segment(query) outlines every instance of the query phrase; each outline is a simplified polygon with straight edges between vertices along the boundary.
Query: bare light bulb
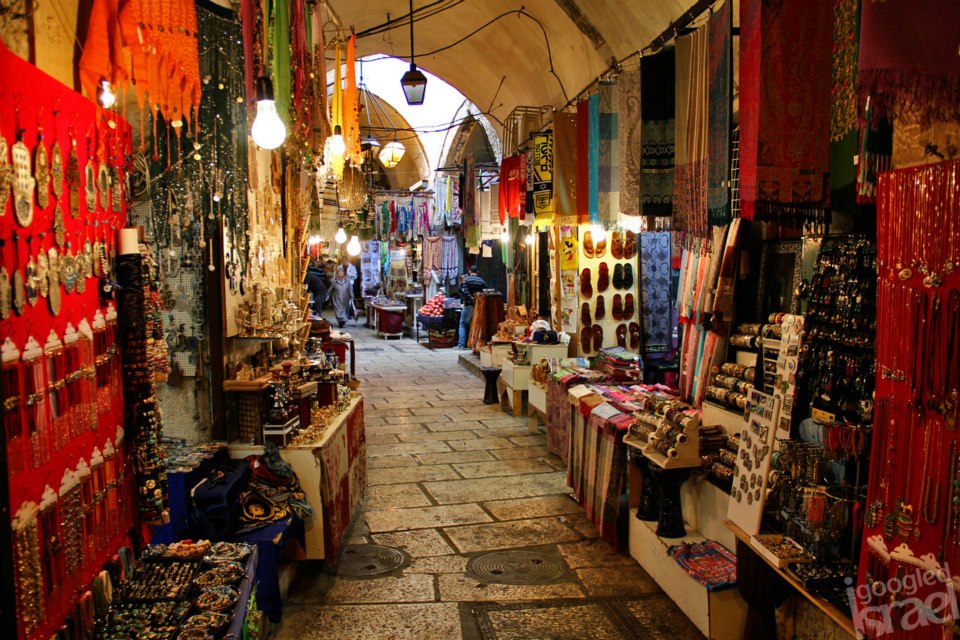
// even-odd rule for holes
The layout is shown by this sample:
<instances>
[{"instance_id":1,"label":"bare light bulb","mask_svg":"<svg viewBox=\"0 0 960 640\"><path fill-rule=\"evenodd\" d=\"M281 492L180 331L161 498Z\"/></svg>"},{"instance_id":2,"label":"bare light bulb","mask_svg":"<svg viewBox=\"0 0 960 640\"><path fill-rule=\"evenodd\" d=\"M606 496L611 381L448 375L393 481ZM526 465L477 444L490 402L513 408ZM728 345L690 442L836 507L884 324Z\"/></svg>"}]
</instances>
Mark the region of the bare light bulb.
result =
<instances>
[{"instance_id":1,"label":"bare light bulb","mask_svg":"<svg viewBox=\"0 0 960 640\"><path fill-rule=\"evenodd\" d=\"M337 231L334 237L334 239L338 244L342 244L347 241L347 236L345 231L342 225Z\"/></svg>"},{"instance_id":2,"label":"bare light bulb","mask_svg":"<svg viewBox=\"0 0 960 640\"><path fill-rule=\"evenodd\" d=\"M329 140L329 149L332 155L342 158L345 154L346 150L346 146L342 134L342 130L339 124L334 127L334 133Z\"/></svg>"},{"instance_id":3,"label":"bare light bulb","mask_svg":"<svg viewBox=\"0 0 960 640\"><path fill-rule=\"evenodd\" d=\"M505 243L510 241L510 236L508 230L504 230L501 235L500 237L501 241Z\"/></svg>"},{"instance_id":4,"label":"bare light bulb","mask_svg":"<svg viewBox=\"0 0 960 640\"><path fill-rule=\"evenodd\" d=\"M274 101L272 84L268 77L257 78L257 115L251 128L251 135L255 143L262 148L269 150L275 149L283 143L287 133L285 125L278 115Z\"/></svg>"},{"instance_id":5,"label":"bare light bulb","mask_svg":"<svg viewBox=\"0 0 960 640\"><path fill-rule=\"evenodd\" d=\"M109 81L102 78L97 89L97 100L103 108L108 109L114 105L116 101L116 96L112 89Z\"/></svg>"},{"instance_id":6,"label":"bare light bulb","mask_svg":"<svg viewBox=\"0 0 960 640\"><path fill-rule=\"evenodd\" d=\"M535 235L531 232L532 233L528 233L525 237L525 243L529 245L533 245L535 241Z\"/></svg>"},{"instance_id":7,"label":"bare light bulb","mask_svg":"<svg viewBox=\"0 0 960 640\"><path fill-rule=\"evenodd\" d=\"M347 254L351 256L356 256L360 254L361 250L361 246L357 235L353 235L350 240L346 247Z\"/></svg>"},{"instance_id":8,"label":"bare light bulb","mask_svg":"<svg viewBox=\"0 0 960 640\"><path fill-rule=\"evenodd\" d=\"M593 242L601 242L605 240L607 232L602 225L598 224L594 224L592 228Z\"/></svg>"}]
</instances>

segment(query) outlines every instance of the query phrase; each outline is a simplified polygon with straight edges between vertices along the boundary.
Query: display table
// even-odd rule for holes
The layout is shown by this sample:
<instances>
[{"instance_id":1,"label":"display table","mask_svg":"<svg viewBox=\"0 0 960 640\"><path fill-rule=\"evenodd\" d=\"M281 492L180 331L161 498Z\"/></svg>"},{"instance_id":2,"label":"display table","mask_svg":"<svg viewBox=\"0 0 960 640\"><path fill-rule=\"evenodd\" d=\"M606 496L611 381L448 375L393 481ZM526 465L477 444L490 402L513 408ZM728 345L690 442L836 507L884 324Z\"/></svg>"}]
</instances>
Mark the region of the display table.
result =
<instances>
[{"instance_id":1,"label":"display table","mask_svg":"<svg viewBox=\"0 0 960 640\"><path fill-rule=\"evenodd\" d=\"M406 300L405 329L409 329L410 337L414 337L419 344L419 324L417 320L419 309L424 299L424 293L408 293L404 295Z\"/></svg>"},{"instance_id":2,"label":"display table","mask_svg":"<svg viewBox=\"0 0 960 640\"><path fill-rule=\"evenodd\" d=\"M312 518L304 523L305 558L334 560L352 516L359 505L364 493L366 482L366 452L363 401L362 396L352 399L347 409L331 423L318 441L305 445L282 447L280 451L282 459L290 464L297 475L313 512ZM231 458L241 458L262 453L262 447L233 443L229 448Z\"/></svg>"},{"instance_id":3,"label":"display table","mask_svg":"<svg viewBox=\"0 0 960 640\"><path fill-rule=\"evenodd\" d=\"M404 322L403 317L407 310L407 305L387 304L373 304L374 324L376 335L385 338L395 337L402 338Z\"/></svg>"},{"instance_id":4,"label":"display table","mask_svg":"<svg viewBox=\"0 0 960 640\"><path fill-rule=\"evenodd\" d=\"M546 424L547 403L546 388L537 383L531 381L528 388L528 429L530 433L534 433L538 432L538 428L541 423Z\"/></svg>"}]
</instances>

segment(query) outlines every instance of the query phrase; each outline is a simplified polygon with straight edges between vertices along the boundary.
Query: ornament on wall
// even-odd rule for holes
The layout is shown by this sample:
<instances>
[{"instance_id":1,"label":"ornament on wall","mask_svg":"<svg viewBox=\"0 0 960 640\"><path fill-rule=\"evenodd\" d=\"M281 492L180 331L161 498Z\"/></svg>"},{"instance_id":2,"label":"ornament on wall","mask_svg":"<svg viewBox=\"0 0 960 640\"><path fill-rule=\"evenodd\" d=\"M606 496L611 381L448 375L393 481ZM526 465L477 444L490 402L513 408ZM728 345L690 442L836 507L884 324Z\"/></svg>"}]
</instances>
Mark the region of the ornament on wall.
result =
<instances>
[{"instance_id":1,"label":"ornament on wall","mask_svg":"<svg viewBox=\"0 0 960 640\"><path fill-rule=\"evenodd\" d=\"M48 275L49 269L49 265L47 255L42 249L37 256L37 269L38 289L41 297L47 297L49 293Z\"/></svg>"},{"instance_id":2,"label":"ornament on wall","mask_svg":"<svg viewBox=\"0 0 960 640\"><path fill-rule=\"evenodd\" d=\"M38 206L42 209L46 209L49 204L49 187L51 180L49 158L44 144L43 127L38 125L38 134L36 147L34 151L34 166L36 190L36 198Z\"/></svg>"},{"instance_id":3,"label":"ornament on wall","mask_svg":"<svg viewBox=\"0 0 960 640\"><path fill-rule=\"evenodd\" d=\"M0 218L6 214L6 205L9 199L13 178L13 169L9 161L9 149L8 144L4 137L0 134Z\"/></svg>"},{"instance_id":4,"label":"ornament on wall","mask_svg":"<svg viewBox=\"0 0 960 640\"><path fill-rule=\"evenodd\" d=\"M71 144L66 166L65 179L67 183L68 195L68 204L71 216L75 219L79 218L79 198L80 176L78 157L76 148L77 144L76 139L71 135Z\"/></svg>"},{"instance_id":5,"label":"ornament on wall","mask_svg":"<svg viewBox=\"0 0 960 640\"><path fill-rule=\"evenodd\" d=\"M11 150L14 175L13 189L14 193L14 208L18 224L25 227L31 225L33 218L33 209L35 181L31 173L31 155L29 150L22 138L22 131L18 129L17 140Z\"/></svg>"},{"instance_id":6,"label":"ornament on wall","mask_svg":"<svg viewBox=\"0 0 960 640\"><path fill-rule=\"evenodd\" d=\"M55 316L59 314L61 306L60 273L59 255L56 247L53 247L48 250L49 271L48 269L49 293L47 299L50 312Z\"/></svg>"}]
</instances>

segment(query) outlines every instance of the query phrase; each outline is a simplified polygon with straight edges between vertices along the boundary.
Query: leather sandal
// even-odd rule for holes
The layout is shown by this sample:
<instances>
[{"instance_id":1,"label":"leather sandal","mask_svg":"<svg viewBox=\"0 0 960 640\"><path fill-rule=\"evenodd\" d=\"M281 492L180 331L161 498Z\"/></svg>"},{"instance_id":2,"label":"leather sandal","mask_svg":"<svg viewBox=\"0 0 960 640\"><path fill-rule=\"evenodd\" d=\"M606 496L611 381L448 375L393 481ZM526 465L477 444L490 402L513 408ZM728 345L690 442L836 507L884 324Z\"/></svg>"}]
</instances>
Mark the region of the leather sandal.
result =
<instances>
[{"instance_id":1,"label":"leather sandal","mask_svg":"<svg viewBox=\"0 0 960 640\"><path fill-rule=\"evenodd\" d=\"M598 324L593 326L593 343L594 351L599 351L602 349L604 340L603 331L602 327Z\"/></svg>"},{"instance_id":2,"label":"leather sandal","mask_svg":"<svg viewBox=\"0 0 960 640\"><path fill-rule=\"evenodd\" d=\"M595 320L598 322L605 317L605 304L603 296L598 296L595 302Z\"/></svg>"},{"instance_id":3,"label":"leather sandal","mask_svg":"<svg viewBox=\"0 0 960 640\"><path fill-rule=\"evenodd\" d=\"M591 281L591 273L589 268L584 268L581 273L580 278L580 291L583 297L588 298L593 297L593 291Z\"/></svg>"},{"instance_id":4,"label":"leather sandal","mask_svg":"<svg viewBox=\"0 0 960 640\"><path fill-rule=\"evenodd\" d=\"M582 326L580 329L580 345L582 354L586 354L592 351L592 346L593 332L592 327L586 326Z\"/></svg>"},{"instance_id":5,"label":"leather sandal","mask_svg":"<svg viewBox=\"0 0 960 640\"><path fill-rule=\"evenodd\" d=\"M608 266L606 262L600 262L598 269L598 278L597 289L598 293L604 293L608 288L610 283L609 270Z\"/></svg>"},{"instance_id":6,"label":"leather sandal","mask_svg":"<svg viewBox=\"0 0 960 640\"><path fill-rule=\"evenodd\" d=\"M589 327L592 323L592 316L591 316L589 303L583 302L581 310L581 325L585 327Z\"/></svg>"},{"instance_id":7,"label":"leather sandal","mask_svg":"<svg viewBox=\"0 0 960 640\"><path fill-rule=\"evenodd\" d=\"M582 241L582 245L584 256L588 258L595 258L595 249L592 237L592 233L588 229L584 234Z\"/></svg>"},{"instance_id":8,"label":"leather sandal","mask_svg":"<svg viewBox=\"0 0 960 640\"><path fill-rule=\"evenodd\" d=\"M632 293L626 293L622 314L622 320L630 320L633 318L635 311L635 302L634 297Z\"/></svg>"},{"instance_id":9,"label":"leather sandal","mask_svg":"<svg viewBox=\"0 0 960 640\"><path fill-rule=\"evenodd\" d=\"M603 240L597 241L595 247L595 257L599 259L599 258L603 258L606 252L607 242L606 238Z\"/></svg>"},{"instance_id":10,"label":"leather sandal","mask_svg":"<svg viewBox=\"0 0 960 640\"><path fill-rule=\"evenodd\" d=\"M623 268L623 273L622 288L626 290L632 289L634 284L633 267L632 263L626 263Z\"/></svg>"},{"instance_id":11,"label":"leather sandal","mask_svg":"<svg viewBox=\"0 0 960 640\"><path fill-rule=\"evenodd\" d=\"M627 348L627 326L624 324L620 324L616 330L616 337L618 346L622 348Z\"/></svg>"},{"instance_id":12,"label":"leather sandal","mask_svg":"<svg viewBox=\"0 0 960 640\"><path fill-rule=\"evenodd\" d=\"M623 233L619 231L613 231L611 237L611 254L614 259L619 260L623 259L624 255Z\"/></svg>"},{"instance_id":13,"label":"leather sandal","mask_svg":"<svg viewBox=\"0 0 960 640\"><path fill-rule=\"evenodd\" d=\"M630 343L630 349L634 351L638 350L640 346L640 328L639 324L635 322L631 322L629 325Z\"/></svg>"},{"instance_id":14,"label":"leather sandal","mask_svg":"<svg viewBox=\"0 0 960 640\"><path fill-rule=\"evenodd\" d=\"M616 320L623 320L623 314L624 310L622 297L619 293L614 295L613 299L612 308L612 317Z\"/></svg>"},{"instance_id":15,"label":"leather sandal","mask_svg":"<svg viewBox=\"0 0 960 640\"><path fill-rule=\"evenodd\" d=\"M625 235L623 258L629 260L635 257L637 250L637 241L638 239L637 234L631 231L627 231Z\"/></svg>"},{"instance_id":16,"label":"leather sandal","mask_svg":"<svg viewBox=\"0 0 960 640\"><path fill-rule=\"evenodd\" d=\"M612 281L615 289L623 289L623 265L619 263L615 265L613 277Z\"/></svg>"}]
</instances>

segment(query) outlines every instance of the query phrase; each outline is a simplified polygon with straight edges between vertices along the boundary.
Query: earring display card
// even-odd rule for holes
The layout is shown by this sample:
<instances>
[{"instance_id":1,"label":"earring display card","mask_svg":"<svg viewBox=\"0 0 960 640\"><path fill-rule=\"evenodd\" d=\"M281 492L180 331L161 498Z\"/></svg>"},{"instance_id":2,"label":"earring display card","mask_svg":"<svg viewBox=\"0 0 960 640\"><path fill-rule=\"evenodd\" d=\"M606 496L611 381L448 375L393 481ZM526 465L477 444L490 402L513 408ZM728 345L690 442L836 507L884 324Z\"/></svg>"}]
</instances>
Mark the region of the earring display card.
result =
<instances>
[{"instance_id":1,"label":"earring display card","mask_svg":"<svg viewBox=\"0 0 960 640\"><path fill-rule=\"evenodd\" d=\"M780 413L776 427L776 439L790 439L791 433L792 411L797 388L797 377L799 361L799 353L802 339L804 318L798 315L787 314L783 317L780 345L773 385L773 394L780 402Z\"/></svg>"},{"instance_id":2,"label":"earring display card","mask_svg":"<svg viewBox=\"0 0 960 640\"><path fill-rule=\"evenodd\" d=\"M727 517L749 535L759 534L767 487L775 433L780 411L780 399L755 389L750 391L744 415L744 423L741 433Z\"/></svg>"}]
</instances>

